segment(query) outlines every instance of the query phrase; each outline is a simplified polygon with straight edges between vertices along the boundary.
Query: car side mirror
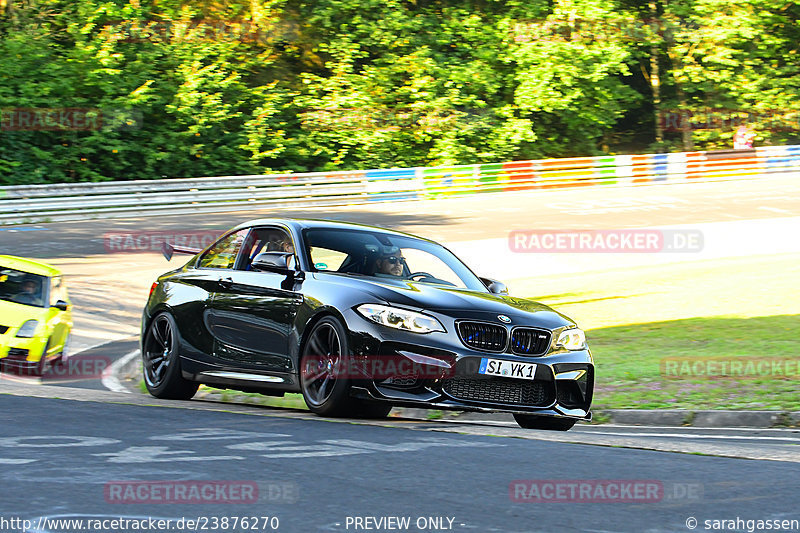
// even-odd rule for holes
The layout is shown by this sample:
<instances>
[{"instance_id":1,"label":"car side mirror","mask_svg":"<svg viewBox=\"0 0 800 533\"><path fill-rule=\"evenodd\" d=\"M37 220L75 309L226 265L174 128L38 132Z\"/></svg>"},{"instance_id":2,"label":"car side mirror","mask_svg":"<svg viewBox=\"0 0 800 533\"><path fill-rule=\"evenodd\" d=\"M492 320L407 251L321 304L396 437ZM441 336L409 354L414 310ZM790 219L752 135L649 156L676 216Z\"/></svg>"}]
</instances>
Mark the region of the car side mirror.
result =
<instances>
[{"instance_id":1,"label":"car side mirror","mask_svg":"<svg viewBox=\"0 0 800 533\"><path fill-rule=\"evenodd\" d=\"M251 266L253 270L271 272L288 275L294 273L296 264L294 254L283 252L262 252L253 259Z\"/></svg>"},{"instance_id":2,"label":"car side mirror","mask_svg":"<svg viewBox=\"0 0 800 533\"><path fill-rule=\"evenodd\" d=\"M503 283L499 281L493 279L487 278L480 278L481 282L486 286L490 293L497 294L508 294L508 290L507 286Z\"/></svg>"},{"instance_id":3,"label":"car side mirror","mask_svg":"<svg viewBox=\"0 0 800 533\"><path fill-rule=\"evenodd\" d=\"M66 301L62 300L58 300L53 307L61 311L65 311L69 308L69 304Z\"/></svg>"}]
</instances>

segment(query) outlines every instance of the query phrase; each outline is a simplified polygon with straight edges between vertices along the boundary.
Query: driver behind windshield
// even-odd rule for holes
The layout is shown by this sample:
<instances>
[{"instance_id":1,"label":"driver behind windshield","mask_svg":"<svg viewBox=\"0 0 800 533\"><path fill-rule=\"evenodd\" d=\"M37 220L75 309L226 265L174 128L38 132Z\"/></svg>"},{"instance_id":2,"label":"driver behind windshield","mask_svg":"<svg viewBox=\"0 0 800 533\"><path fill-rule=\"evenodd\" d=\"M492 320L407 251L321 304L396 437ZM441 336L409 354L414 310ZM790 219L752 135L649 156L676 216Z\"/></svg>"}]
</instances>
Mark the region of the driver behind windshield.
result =
<instances>
[{"instance_id":1,"label":"driver behind windshield","mask_svg":"<svg viewBox=\"0 0 800 533\"><path fill-rule=\"evenodd\" d=\"M23 304L40 306L42 305L41 292L41 288L37 281L30 279L25 279L22 284L20 293L13 297L13 301Z\"/></svg>"},{"instance_id":2,"label":"driver behind windshield","mask_svg":"<svg viewBox=\"0 0 800 533\"><path fill-rule=\"evenodd\" d=\"M385 253L376 260L376 270L375 275L385 277L389 276L394 277L401 277L404 271L405 259L402 255L401 251L398 248L395 252L389 253Z\"/></svg>"}]
</instances>

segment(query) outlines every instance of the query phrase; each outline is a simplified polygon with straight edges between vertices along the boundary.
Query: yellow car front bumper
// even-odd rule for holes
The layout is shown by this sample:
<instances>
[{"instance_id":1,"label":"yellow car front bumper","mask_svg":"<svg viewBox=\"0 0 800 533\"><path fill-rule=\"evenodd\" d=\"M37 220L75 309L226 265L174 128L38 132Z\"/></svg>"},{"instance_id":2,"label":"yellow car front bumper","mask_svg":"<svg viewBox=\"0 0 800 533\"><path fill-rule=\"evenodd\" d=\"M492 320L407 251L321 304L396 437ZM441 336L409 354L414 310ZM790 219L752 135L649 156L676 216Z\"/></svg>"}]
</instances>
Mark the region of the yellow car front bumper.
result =
<instances>
[{"instance_id":1,"label":"yellow car front bumper","mask_svg":"<svg viewBox=\"0 0 800 533\"><path fill-rule=\"evenodd\" d=\"M44 355L47 342L47 338L43 336L37 336L30 338L26 338L14 337L7 334L0 336L0 367L12 369L34 369L39 365L41 360Z\"/></svg>"}]
</instances>

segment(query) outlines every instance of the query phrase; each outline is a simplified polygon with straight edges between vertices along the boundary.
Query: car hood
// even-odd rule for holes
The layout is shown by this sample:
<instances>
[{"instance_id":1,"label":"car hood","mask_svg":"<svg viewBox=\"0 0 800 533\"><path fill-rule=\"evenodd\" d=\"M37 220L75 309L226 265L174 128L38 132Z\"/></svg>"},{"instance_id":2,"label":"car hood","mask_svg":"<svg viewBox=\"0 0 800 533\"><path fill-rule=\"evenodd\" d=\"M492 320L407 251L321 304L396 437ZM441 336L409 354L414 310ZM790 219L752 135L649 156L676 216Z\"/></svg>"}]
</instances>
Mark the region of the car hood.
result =
<instances>
[{"instance_id":1,"label":"car hood","mask_svg":"<svg viewBox=\"0 0 800 533\"><path fill-rule=\"evenodd\" d=\"M422 311L438 312L456 318L478 319L499 322L498 315L505 315L511 319L510 325L534 325L549 329L553 329L574 325L574 321L543 304L532 300L505 295L501 295L470 290L405 280L390 280L371 278L349 277L343 280L341 275L325 275L325 281L342 283L350 290L359 290L371 295L380 301Z\"/></svg>"},{"instance_id":2,"label":"car hood","mask_svg":"<svg viewBox=\"0 0 800 533\"><path fill-rule=\"evenodd\" d=\"M0 300L0 325L12 328L16 328L20 326L26 321L30 319L34 319L42 322L46 320L47 309L28 305L21 304L4 300Z\"/></svg>"}]
</instances>

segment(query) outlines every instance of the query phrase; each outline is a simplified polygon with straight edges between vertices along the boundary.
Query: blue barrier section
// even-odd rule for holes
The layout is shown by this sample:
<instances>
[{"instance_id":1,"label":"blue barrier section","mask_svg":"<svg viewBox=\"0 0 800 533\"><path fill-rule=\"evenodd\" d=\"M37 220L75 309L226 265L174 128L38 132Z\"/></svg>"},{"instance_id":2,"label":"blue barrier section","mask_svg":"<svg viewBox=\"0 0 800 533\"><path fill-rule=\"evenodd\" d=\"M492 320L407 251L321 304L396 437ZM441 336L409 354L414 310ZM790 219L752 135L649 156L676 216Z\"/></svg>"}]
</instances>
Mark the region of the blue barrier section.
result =
<instances>
[{"instance_id":1,"label":"blue barrier section","mask_svg":"<svg viewBox=\"0 0 800 533\"><path fill-rule=\"evenodd\" d=\"M652 181L666 181L668 176L668 172L669 166L666 164L660 164L658 165L654 165L652 169L654 177L653 177Z\"/></svg>"},{"instance_id":2,"label":"blue barrier section","mask_svg":"<svg viewBox=\"0 0 800 533\"><path fill-rule=\"evenodd\" d=\"M653 154L651 158L652 158L653 165L652 169L653 177L652 181L666 181L668 178L669 169L668 160L668 154Z\"/></svg>"},{"instance_id":3,"label":"blue barrier section","mask_svg":"<svg viewBox=\"0 0 800 533\"><path fill-rule=\"evenodd\" d=\"M414 200L418 198L420 192L418 188L416 177L416 169L412 168L400 169L372 170L366 172L368 197L370 201L405 200Z\"/></svg>"}]
</instances>

